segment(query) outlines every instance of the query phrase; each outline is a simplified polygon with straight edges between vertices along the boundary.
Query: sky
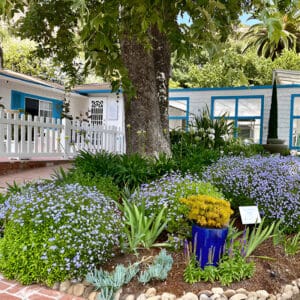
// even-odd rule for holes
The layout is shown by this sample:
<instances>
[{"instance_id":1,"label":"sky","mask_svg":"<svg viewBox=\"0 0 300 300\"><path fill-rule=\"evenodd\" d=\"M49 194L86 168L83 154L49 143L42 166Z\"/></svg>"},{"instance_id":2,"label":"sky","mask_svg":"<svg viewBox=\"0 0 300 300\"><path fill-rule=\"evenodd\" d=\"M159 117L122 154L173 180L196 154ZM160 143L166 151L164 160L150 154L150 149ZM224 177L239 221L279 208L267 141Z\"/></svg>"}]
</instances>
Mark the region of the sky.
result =
<instances>
[{"instance_id":1,"label":"sky","mask_svg":"<svg viewBox=\"0 0 300 300\"><path fill-rule=\"evenodd\" d=\"M245 25L249 25L250 26L258 22L254 20L247 20L250 16L250 14L243 14L240 18L241 23ZM190 25L191 22L190 22L188 14L184 13L183 17L180 17L179 15L178 19L179 23L187 23L185 24Z\"/></svg>"},{"instance_id":2,"label":"sky","mask_svg":"<svg viewBox=\"0 0 300 300\"><path fill-rule=\"evenodd\" d=\"M252 15L248 14L243 14L240 18L241 23L245 25L249 25L250 26L257 23L257 21L255 20L246 20Z\"/></svg>"}]
</instances>

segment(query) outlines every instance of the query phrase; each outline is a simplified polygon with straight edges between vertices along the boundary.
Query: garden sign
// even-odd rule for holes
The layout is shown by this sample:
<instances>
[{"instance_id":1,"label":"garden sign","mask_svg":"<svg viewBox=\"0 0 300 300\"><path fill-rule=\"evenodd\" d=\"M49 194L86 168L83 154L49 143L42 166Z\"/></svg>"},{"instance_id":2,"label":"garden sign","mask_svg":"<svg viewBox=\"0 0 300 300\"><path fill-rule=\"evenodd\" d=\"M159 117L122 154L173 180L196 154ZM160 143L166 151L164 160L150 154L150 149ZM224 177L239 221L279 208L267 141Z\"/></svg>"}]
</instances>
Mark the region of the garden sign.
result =
<instances>
[{"instance_id":1,"label":"garden sign","mask_svg":"<svg viewBox=\"0 0 300 300\"><path fill-rule=\"evenodd\" d=\"M239 208L241 219L243 225L260 223L261 222L261 218L257 206L240 206Z\"/></svg>"}]
</instances>

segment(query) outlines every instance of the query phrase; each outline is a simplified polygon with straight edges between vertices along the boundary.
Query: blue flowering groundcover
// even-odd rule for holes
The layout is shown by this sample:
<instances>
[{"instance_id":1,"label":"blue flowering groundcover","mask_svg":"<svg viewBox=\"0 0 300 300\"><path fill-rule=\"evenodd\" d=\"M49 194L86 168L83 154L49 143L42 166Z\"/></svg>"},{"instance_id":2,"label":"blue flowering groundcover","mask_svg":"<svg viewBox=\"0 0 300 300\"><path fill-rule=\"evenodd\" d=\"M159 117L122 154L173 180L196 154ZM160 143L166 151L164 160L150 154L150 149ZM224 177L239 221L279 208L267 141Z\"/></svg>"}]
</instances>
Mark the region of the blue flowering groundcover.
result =
<instances>
[{"instance_id":1,"label":"blue flowering groundcover","mask_svg":"<svg viewBox=\"0 0 300 300\"><path fill-rule=\"evenodd\" d=\"M258 206L262 214L270 221L283 220L283 224L291 231L297 232L300 228L300 162L297 158L290 156L285 157L281 156L273 156L265 157L260 155L247 158L242 156L228 157L222 158L207 168L202 175L202 179L215 185L222 191L226 198L230 199L235 209L238 205L251 204L259 205Z\"/></svg>"},{"instance_id":2,"label":"blue flowering groundcover","mask_svg":"<svg viewBox=\"0 0 300 300\"><path fill-rule=\"evenodd\" d=\"M0 219L6 219L4 236L0 241L0 259L1 271L9 278L17 278L21 283L42 282L49 284L69 278L78 278L84 276L99 263L103 263L115 253L114 248L120 246L120 240L123 234L123 220L115 202L102 194L94 188L81 186L77 184L70 184L58 186L53 183L31 186L24 192L11 195L4 204L0 205Z\"/></svg>"}]
</instances>

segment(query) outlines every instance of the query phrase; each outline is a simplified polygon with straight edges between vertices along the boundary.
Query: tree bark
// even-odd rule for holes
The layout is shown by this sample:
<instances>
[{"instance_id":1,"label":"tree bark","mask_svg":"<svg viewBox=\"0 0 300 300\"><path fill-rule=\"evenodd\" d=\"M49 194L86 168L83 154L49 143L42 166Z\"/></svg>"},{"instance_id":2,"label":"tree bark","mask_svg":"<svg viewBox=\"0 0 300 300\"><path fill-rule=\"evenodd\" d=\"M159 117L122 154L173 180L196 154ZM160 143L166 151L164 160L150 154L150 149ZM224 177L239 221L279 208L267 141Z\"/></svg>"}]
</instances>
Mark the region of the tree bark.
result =
<instances>
[{"instance_id":1,"label":"tree bark","mask_svg":"<svg viewBox=\"0 0 300 300\"><path fill-rule=\"evenodd\" d=\"M3 69L4 67L4 60L3 49L0 45L0 69Z\"/></svg>"},{"instance_id":2,"label":"tree bark","mask_svg":"<svg viewBox=\"0 0 300 300\"><path fill-rule=\"evenodd\" d=\"M151 33L153 37L152 42L153 49L147 50L134 38L124 38L121 42L121 53L123 62L128 70L129 76L136 91L136 95L130 98L124 93L125 107L125 117L127 154L136 152L148 155L157 155L162 152L170 155L169 129L168 122L168 83L170 67L170 53L167 41L157 29L154 27Z\"/></svg>"}]
</instances>

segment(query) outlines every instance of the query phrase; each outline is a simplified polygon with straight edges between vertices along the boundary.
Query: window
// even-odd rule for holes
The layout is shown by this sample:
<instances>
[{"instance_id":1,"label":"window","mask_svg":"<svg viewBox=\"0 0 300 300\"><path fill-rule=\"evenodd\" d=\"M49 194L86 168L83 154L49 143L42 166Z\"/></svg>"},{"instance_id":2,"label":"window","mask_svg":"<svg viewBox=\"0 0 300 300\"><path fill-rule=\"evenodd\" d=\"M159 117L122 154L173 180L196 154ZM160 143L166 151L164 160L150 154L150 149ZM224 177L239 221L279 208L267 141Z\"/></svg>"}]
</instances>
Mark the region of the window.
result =
<instances>
[{"instance_id":1,"label":"window","mask_svg":"<svg viewBox=\"0 0 300 300\"><path fill-rule=\"evenodd\" d=\"M169 106L168 110L169 118L169 128L170 130L175 129L188 130L189 112L189 98L187 97L173 97L169 99Z\"/></svg>"},{"instance_id":2,"label":"window","mask_svg":"<svg viewBox=\"0 0 300 300\"><path fill-rule=\"evenodd\" d=\"M227 96L221 97L212 97L212 118L218 118L225 114L227 119L234 121L235 128L237 128L236 137L239 137L244 140L248 139L256 143L262 143L263 102L264 96Z\"/></svg>"},{"instance_id":3,"label":"window","mask_svg":"<svg viewBox=\"0 0 300 300\"><path fill-rule=\"evenodd\" d=\"M300 149L300 95L292 95L292 99L291 114L291 124L290 143L290 148L293 149Z\"/></svg>"},{"instance_id":4,"label":"window","mask_svg":"<svg viewBox=\"0 0 300 300\"><path fill-rule=\"evenodd\" d=\"M104 104L103 100L92 100L91 103L91 124L95 126L103 125L103 104Z\"/></svg>"},{"instance_id":5,"label":"window","mask_svg":"<svg viewBox=\"0 0 300 300\"><path fill-rule=\"evenodd\" d=\"M47 117L51 118L52 116L52 103L50 102L37 99L29 98L25 98L25 112L33 116L37 116L46 118Z\"/></svg>"},{"instance_id":6,"label":"window","mask_svg":"<svg viewBox=\"0 0 300 300\"><path fill-rule=\"evenodd\" d=\"M25 112L33 116L39 116L39 100L28 98L26 98L25 101Z\"/></svg>"},{"instance_id":7,"label":"window","mask_svg":"<svg viewBox=\"0 0 300 300\"><path fill-rule=\"evenodd\" d=\"M52 116L52 104L51 102L43 101L39 101L39 116L46 118L47 117L51 118Z\"/></svg>"}]
</instances>

